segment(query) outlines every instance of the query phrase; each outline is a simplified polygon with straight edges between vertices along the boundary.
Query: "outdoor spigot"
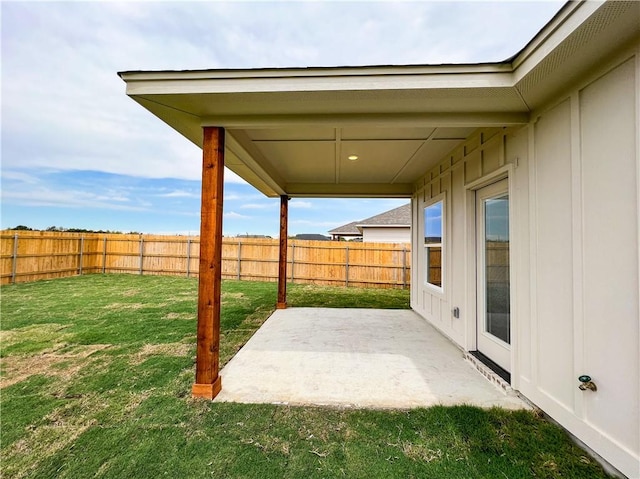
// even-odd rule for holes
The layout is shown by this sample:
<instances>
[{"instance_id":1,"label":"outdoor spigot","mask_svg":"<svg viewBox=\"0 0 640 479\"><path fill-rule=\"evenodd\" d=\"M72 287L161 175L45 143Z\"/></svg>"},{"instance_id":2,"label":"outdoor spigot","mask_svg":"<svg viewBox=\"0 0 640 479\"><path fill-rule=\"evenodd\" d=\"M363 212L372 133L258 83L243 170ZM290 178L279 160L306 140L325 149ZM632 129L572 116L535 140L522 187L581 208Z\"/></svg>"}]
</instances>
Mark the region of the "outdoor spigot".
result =
<instances>
[{"instance_id":1,"label":"outdoor spigot","mask_svg":"<svg viewBox=\"0 0 640 479\"><path fill-rule=\"evenodd\" d=\"M597 391L597 387L593 381L592 383L592 380L590 376L586 375L582 375L577 379L582 383L579 385L579 389L583 391L588 390L595 391L593 392Z\"/></svg>"}]
</instances>

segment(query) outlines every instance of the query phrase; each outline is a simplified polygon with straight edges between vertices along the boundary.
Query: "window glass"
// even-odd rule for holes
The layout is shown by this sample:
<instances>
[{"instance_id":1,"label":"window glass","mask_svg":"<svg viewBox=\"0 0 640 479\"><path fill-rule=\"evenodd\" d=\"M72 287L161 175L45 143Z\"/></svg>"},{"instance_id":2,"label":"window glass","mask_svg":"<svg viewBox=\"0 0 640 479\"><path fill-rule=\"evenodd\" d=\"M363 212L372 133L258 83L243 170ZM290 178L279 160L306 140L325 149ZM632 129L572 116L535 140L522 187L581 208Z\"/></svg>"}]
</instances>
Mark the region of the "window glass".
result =
<instances>
[{"instance_id":1,"label":"window glass","mask_svg":"<svg viewBox=\"0 0 640 479\"><path fill-rule=\"evenodd\" d=\"M425 244L436 243L442 243L442 210L443 202L439 200L438 202L428 206L424 209L425 215Z\"/></svg>"},{"instance_id":2,"label":"window glass","mask_svg":"<svg viewBox=\"0 0 640 479\"><path fill-rule=\"evenodd\" d=\"M442 288L442 256L443 234L443 201L441 200L427 206L424 210L424 234L425 256L425 279L426 283Z\"/></svg>"}]
</instances>

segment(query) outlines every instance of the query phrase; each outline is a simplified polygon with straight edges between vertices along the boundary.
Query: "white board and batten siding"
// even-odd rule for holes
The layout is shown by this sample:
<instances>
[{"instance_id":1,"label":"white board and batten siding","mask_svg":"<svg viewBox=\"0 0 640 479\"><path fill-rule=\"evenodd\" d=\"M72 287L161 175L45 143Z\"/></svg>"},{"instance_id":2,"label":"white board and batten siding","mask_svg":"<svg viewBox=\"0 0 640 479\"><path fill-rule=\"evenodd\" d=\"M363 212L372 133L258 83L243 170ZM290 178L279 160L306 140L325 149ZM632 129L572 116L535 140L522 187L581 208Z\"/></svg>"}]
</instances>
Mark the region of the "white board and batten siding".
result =
<instances>
[{"instance_id":1,"label":"white board and batten siding","mask_svg":"<svg viewBox=\"0 0 640 479\"><path fill-rule=\"evenodd\" d=\"M410 231L410 227L405 226L403 227L396 227L389 226L385 227L362 227L363 238L363 242L368 243L376 242L379 243L410 243L411 236Z\"/></svg>"},{"instance_id":2,"label":"white board and batten siding","mask_svg":"<svg viewBox=\"0 0 640 479\"><path fill-rule=\"evenodd\" d=\"M521 129L508 129L495 128L478 130L462 145L427 175L414 198L412 211L414 226L412 256L415 265L412 300L412 307L465 350L475 350L475 331L471 320L475 318L475 277L476 271L475 254L474 191L485 184L490 184L508 176L512 210L517 210L510 229L527 227L528 208L526 199L528 195L527 172L527 132ZM425 255L422 239L424 228L423 208L436 198L444 198L443 287L441 291L426 285L424 263ZM527 251L512 245L512 253L520 254L518 263L528 261ZM515 305L526 308L526 298L517 298ZM460 308L460 318L454 318L452 312L453 307ZM512 259L512 273L526 269L514 264ZM528 278L524 275L518 281L528 282Z\"/></svg>"},{"instance_id":3,"label":"white board and batten siding","mask_svg":"<svg viewBox=\"0 0 640 479\"><path fill-rule=\"evenodd\" d=\"M573 86L541 110L533 112L528 126L478 130L422 178L413 197L412 307L464 350L475 350L475 256L474 189L507 175L510 201L512 350L511 357L511 385L631 479L640 476L640 222L640 141L638 135L640 120L640 47L637 43L602 67L581 84ZM439 291L424 284L423 208L439 195L445 199L445 216L443 290ZM578 375L589 374L598 387L597 392L578 390ZM460 307L460 319L453 318L452 308Z\"/></svg>"}]
</instances>

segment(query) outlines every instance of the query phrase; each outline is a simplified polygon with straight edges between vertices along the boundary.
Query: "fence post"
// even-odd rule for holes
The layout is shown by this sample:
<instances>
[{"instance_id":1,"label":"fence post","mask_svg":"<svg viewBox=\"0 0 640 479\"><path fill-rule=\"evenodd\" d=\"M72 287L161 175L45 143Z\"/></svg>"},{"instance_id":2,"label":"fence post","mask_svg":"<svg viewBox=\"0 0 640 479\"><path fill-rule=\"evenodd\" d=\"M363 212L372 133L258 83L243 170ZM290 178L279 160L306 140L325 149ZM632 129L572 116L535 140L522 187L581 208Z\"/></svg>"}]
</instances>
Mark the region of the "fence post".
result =
<instances>
[{"instance_id":1,"label":"fence post","mask_svg":"<svg viewBox=\"0 0 640 479\"><path fill-rule=\"evenodd\" d=\"M291 281L293 284L294 280L294 276L295 256L295 244L292 243L291 246Z\"/></svg>"},{"instance_id":2,"label":"fence post","mask_svg":"<svg viewBox=\"0 0 640 479\"><path fill-rule=\"evenodd\" d=\"M189 278L190 276L190 271L191 251L191 238L188 238L187 241L186 265L186 277Z\"/></svg>"},{"instance_id":3,"label":"fence post","mask_svg":"<svg viewBox=\"0 0 640 479\"><path fill-rule=\"evenodd\" d=\"M140 261L139 270L139 274L143 276L143 258L144 240L142 236L140 237L139 256Z\"/></svg>"},{"instance_id":4,"label":"fence post","mask_svg":"<svg viewBox=\"0 0 640 479\"><path fill-rule=\"evenodd\" d=\"M403 276L403 288L405 288L406 290L407 284L407 272L406 251L406 246L403 246L402 254L403 256L403 266L402 270Z\"/></svg>"},{"instance_id":5,"label":"fence post","mask_svg":"<svg viewBox=\"0 0 640 479\"><path fill-rule=\"evenodd\" d=\"M15 284L16 280L17 263L18 243L18 235L16 232L14 235L13 251L12 258L12 283Z\"/></svg>"},{"instance_id":6,"label":"fence post","mask_svg":"<svg viewBox=\"0 0 640 479\"><path fill-rule=\"evenodd\" d=\"M346 258L345 265L345 286L348 287L349 283L349 246L348 244L346 245L345 254Z\"/></svg>"},{"instance_id":7,"label":"fence post","mask_svg":"<svg viewBox=\"0 0 640 479\"><path fill-rule=\"evenodd\" d=\"M103 257L102 274L105 274L106 270L106 265L107 245L107 238L108 237L104 236L103 241Z\"/></svg>"},{"instance_id":8,"label":"fence post","mask_svg":"<svg viewBox=\"0 0 640 479\"><path fill-rule=\"evenodd\" d=\"M79 262L79 275L83 275L83 261L84 241L84 235L81 235L80 242Z\"/></svg>"},{"instance_id":9,"label":"fence post","mask_svg":"<svg viewBox=\"0 0 640 479\"><path fill-rule=\"evenodd\" d=\"M241 255L242 243L240 238L238 238L238 244L237 265L237 280L241 280L241 270L242 260Z\"/></svg>"}]
</instances>

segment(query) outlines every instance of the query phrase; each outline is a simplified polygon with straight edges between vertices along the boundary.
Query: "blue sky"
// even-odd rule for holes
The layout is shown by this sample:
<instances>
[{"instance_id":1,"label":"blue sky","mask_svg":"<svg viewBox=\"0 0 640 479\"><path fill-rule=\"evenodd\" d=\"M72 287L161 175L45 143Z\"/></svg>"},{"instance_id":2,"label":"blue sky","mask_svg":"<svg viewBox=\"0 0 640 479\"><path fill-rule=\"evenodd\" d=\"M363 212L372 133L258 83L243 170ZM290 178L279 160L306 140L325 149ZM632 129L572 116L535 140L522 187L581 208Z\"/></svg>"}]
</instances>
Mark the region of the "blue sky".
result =
<instances>
[{"instance_id":1,"label":"blue sky","mask_svg":"<svg viewBox=\"0 0 640 479\"><path fill-rule=\"evenodd\" d=\"M420 1L404 2L77 2L4 2L0 3L2 68L1 169L2 204L0 226L5 228L22 224L37 228L56 226L174 234L198 233L201 151L125 96L125 85L115 73L124 70L198 69L484 62L502 60L518 52L564 3L559 1L445 2ZM295 199L290 204L290 233L322 233L352 221L363 219L404 204L406 200ZM228 170L225 177L224 235L259 234L277 236L279 201L267 198Z\"/></svg>"}]
</instances>

